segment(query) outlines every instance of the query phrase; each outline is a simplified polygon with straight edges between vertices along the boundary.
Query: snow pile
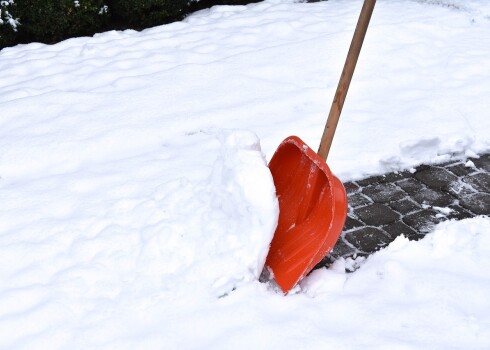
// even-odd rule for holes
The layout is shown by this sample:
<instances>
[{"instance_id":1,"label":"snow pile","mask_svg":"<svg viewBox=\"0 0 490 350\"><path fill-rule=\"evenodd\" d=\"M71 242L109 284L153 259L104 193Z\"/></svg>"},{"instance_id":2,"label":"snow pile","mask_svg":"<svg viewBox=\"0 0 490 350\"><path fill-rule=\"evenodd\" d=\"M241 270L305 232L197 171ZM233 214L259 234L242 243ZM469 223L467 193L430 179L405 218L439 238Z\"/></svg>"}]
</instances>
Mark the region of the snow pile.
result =
<instances>
[{"instance_id":1,"label":"snow pile","mask_svg":"<svg viewBox=\"0 0 490 350\"><path fill-rule=\"evenodd\" d=\"M86 166L74 172L31 179L2 181L3 209L0 213L0 281L0 348L12 348L45 343L54 348L60 344L72 344L79 335L76 329L113 321L114 313L124 320L138 309L145 309L163 301L162 306L177 299L190 301L214 299L259 278L277 221L278 207L274 186L256 135L250 132L214 130L188 137L207 152L198 164L185 164L200 175L178 171L172 174L169 161L153 159L148 163L145 155L135 159L111 160ZM180 153L182 163L194 161L188 153L196 153L195 147ZM98 336L87 336L87 345Z\"/></svg>"},{"instance_id":2,"label":"snow pile","mask_svg":"<svg viewBox=\"0 0 490 350\"><path fill-rule=\"evenodd\" d=\"M490 299L488 295L490 260L490 218L480 217L456 222L452 221L439 224L431 234L416 243L400 236L385 249L370 256L356 273L346 276L341 261L330 271L324 269L315 271L303 285L306 294L329 304L322 307L327 312L329 305L331 318L327 325L331 332L351 330L354 335L351 345L363 341L370 347L383 348L404 348L411 349L430 348L447 349L486 348L490 343L490 330L488 326L490 319ZM349 317L348 327L336 325L334 320L343 320Z\"/></svg>"},{"instance_id":3,"label":"snow pile","mask_svg":"<svg viewBox=\"0 0 490 350\"><path fill-rule=\"evenodd\" d=\"M347 262L339 261L330 269L315 270L295 292L285 297L266 284L254 283L242 286L225 297L209 303L170 307L175 313L160 315L163 320L171 319L171 325L149 327L145 340L152 344L163 344L169 348L255 349L296 348L322 349L327 345L336 349L357 349L361 347L369 349L486 349L490 344L490 300L488 296L490 260L490 218L480 217L457 222L451 221L440 224L422 240L416 242L400 237L387 248L367 258L354 274L346 274L344 268ZM116 344L128 349L137 345L136 341ZM151 314L156 320L160 311L154 310Z\"/></svg>"},{"instance_id":4,"label":"snow pile","mask_svg":"<svg viewBox=\"0 0 490 350\"><path fill-rule=\"evenodd\" d=\"M159 221L149 228L143 228L142 235L143 246L139 261L143 270L152 271L152 276L144 276L145 279L165 280L164 284L169 284L171 289L194 290L188 286L194 286L204 292L210 289L216 297L225 294L240 285L257 279L262 271L271 240L277 223L278 207L273 181L260 148L259 141L255 135L244 131L220 132L221 152L214 164L211 175L204 181L196 183L189 182L185 177L165 184L163 188L155 194L156 205L163 213Z\"/></svg>"}]
</instances>

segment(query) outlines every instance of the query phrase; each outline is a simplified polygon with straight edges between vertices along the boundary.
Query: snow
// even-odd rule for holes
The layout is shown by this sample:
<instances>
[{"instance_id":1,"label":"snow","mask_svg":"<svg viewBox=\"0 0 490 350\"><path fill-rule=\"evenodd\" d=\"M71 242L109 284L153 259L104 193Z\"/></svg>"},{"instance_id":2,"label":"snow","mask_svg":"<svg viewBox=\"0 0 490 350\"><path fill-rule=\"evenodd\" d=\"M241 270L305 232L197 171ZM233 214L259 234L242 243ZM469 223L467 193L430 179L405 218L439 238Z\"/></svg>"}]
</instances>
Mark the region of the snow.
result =
<instances>
[{"instance_id":1,"label":"snow","mask_svg":"<svg viewBox=\"0 0 490 350\"><path fill-rule=\"evenodd\" d=\"M443 349L486 348L490 339L490 331L488 327L490 300L486 291L490 278L484 267L489 265L490 225L488 218L475 218L457 222L446 222L438 226L434 232L419 242L412 242L400 236L386 249L376 253L368 259L358 272L348 276L343 273L341 266L329 271L324 269L316 271L305 284L305 294L315 299L322 299L318 303L322 308L335 310L335 315L349 316L350 320L340 327L336 323L336 317L329 321L329 333L336 329L352 333L359 341L363 340L373 345L376 337L380 348L438 348ZM333 283L325 283L329 276Z\"/></svg>"},{"instance_id":2,"label":"snow","mask_svg":"<svg viewBox=\"0 0 490 350\"><path fill-rule=\"evenodd\" d=\"M316 270L286 297L272 285L258 280L279 213L267 162L280 142L292 133L317 147L362 2L358 0L299 3L289 0L270 0L245 6L220 6L194 14L183 21L142 31L113 31L86 38L74 38L52 46L35 43L0 50L0 314L0 349L70 349L77 348L144 349L314 348L484 349L490 347L490 259L490 218L484 217L442 223L422 241L411 242L401 237L385 249L364 260L337 261L332 268ZM329 167L343 181L455 158L463 158L490 151L490 61L490 3L485 0L381 0L377 3L328 160ZM350 275L344 271L354 265L360 268ZM438 208L443 216L449 209Z\"/></svg>"}]
</instances>

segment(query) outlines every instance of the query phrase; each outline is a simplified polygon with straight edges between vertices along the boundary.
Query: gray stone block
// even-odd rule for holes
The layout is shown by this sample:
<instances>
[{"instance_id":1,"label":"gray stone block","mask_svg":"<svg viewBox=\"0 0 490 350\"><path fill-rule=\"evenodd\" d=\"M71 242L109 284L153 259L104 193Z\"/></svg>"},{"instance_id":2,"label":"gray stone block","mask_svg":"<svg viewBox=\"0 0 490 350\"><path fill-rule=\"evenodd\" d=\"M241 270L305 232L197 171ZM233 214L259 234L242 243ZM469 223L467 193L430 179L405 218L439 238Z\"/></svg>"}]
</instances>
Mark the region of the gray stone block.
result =
<instances>
[{"instance_id":1,"label":"gray stone block","mask_svg":"<svg viewBox=\"0 0 490 350\"><path fill-rule=\"evenodd\" d=\"M393 209L399 213L404 215L422 209L421 205L415 202L408 197L405 198L401 200L388 203L389 206Z\"/></svg>"},{"instance_id":2,"label":"gray stone block","mask_svg":"<svg viewBox=\"0 0 490 350\"><path fill-rule=\"evenodd\" d=\"M325 267L329 267L333 263L340 258L344 258L351 257L356 255L360 252L355 248L346 243L341 237L336 244L330 253L321 260L314 268L315 269Z\"/></svg>"},{"instance_id":3,"label":"gray stone block","mask_svg":"<svg viewBox=\"0 0 490 350\"><path fill-rule=\"evenodd\" d=\"M476 167L484 171L489 172L490 172L490 154L484 154L486 155L481 155L480 158L471 158L470 160L474 163Z\"/></svg>"},{"instance_id":4,"label":"gray stone block","mask_svg":"<svg viewBox=\"0 0 490 350\"><path fill-rule=\"evenodd\" d=\"M467 195L473 194L478 192L471 186L471 185L459 179L456 181L449 185L448 192L449 193L457 198L461 198Z\"/></svg>"},{"instance_id":5,"label":"gray stone block","mask_svg":"<svg viewBox=\"0 0 490 350\"><path fill-rule=\"evenodd\" d=\"M490 215L490 194L486 193L476 193L462 198L460 202L463 207L469 210L473 213L477 215Z\"/></svg>"},{"instance_id":6,"label":"gray stone block","mask_svg":"<svg viewBox=\"0 0 490 350\"><path fill-rule=\"evenodd\" d=\"M374 204L353 210L357 217L368 225L375 226L379 226L387 224L395 221L399 219L400 215L387 206L379 203Z\"/></svg>"},{"instance_id":7,"label":"gray stone block","mask_svg":"<svg viewBox=\"0 0 490 350\"><path fill-rule=\"evenodd\" d=\"M349 215L346 218L346 220L343 229L345 231L351 230L351 229L359 227L366 225L365 224L354 218Z\"/></svg>"},{"instance_id":8,"label":"gray stone block","mask_svg":"<svg viewBox=\"0 0 490 350\"><path fill-rule=\"evenodd\" d=\"M380 182L380 176L374 176L368 178L356 181L356 182L359 186L364 187L372 185L377 184Z\"/></svg>"},{"instance_id":9,"label":"gray stone block","mask_svg":"<svg viewBox=\"0 0 490 350\"><path fill-rule=\"evenodd\" d=\"M434 225L439 223L445 219L437 216L437 212L431 209L425 209L420 211L404 216L402 220L407 225L414 229L418 233L427 233L431 230Z\"/></svg>"},{"instance_id":10,"label":"gray stone block","mask_svg":"<svg viewBox=\"0 0 490 350\"><path fill-rule=\"evenodd\" d=\"M460 220L472 217L474 215L462 207L458 205L450 205L452 206L447 207L453 211L447 215L445 219L452 220L450 219Z\"/></svg>"},{"instance_id":11,"label":"gray stone block","mask_svg":"<svg viewBox=\"0 0 490 350\"><path fill-rule=\"evenodd\" d=\"M394 172L382 175L378 177L378 181L381 183L395 182L404 179L412 177L412 173L408 171L401 171L399 172Z\"/></svg>"},{"instance_id":12,"label":"gray stone block","mask_svg":"<svg viewBox=\"0 0 490 350\"><path fill-rule=\"evenodd\" d=\"M435 167L430 167L420 171L417 171L414 175L416 179L417 179L432 189L437 190L443 190L448 188L450 184L458 179L455 175L443 168Z\"/></svg>"},{"instance_id":13,"label":"gray stone block","mask_svg":"<svg viewBox=\"0 0 490 350\"><path fill-rule=\"evenodd\" d=\"M445 169L446 169L455 175L459 177L468 175L475 172L475 169L471 167L466 167L464 163L456 163L458 164L446 166Z\"/></svg>"},{"instance_id":14,"label":"gray stone block","mask_svg":"<svg viewBox=\"0 0 490 350\"><path fill-rule=\"evenodd\" d=\"M417 232L410 227L405 224L401 221L397 221L397 222L392 223L382 227L382 229L386 232L394 239L399 236L403 235L409 239L412 240L418 240L424 237L426 235Z\"/></svg>"},{"instance_id":15,"label":"gray stone block","mask_svg":"<svg viewBox=\"0 0 490 350\"><path fill-rule=\"evenodd\" d=\"M358 186L355 182L348 182L343 184L345 189L346 189L347 194L355 193L356 192L360 190L359 184Z\"/></svg>"},{"instance_id":16,"label":"gray stone block","mask_svg":"<svg viewBox=\"0 0 490 350\"><path fill-rule=\"evenodd\" d=\"M476 191L483 192L490 192L490 174L488 173L477 173L477 174L466 176L461 180L473 187Z\"/></svg>"},{"instance_id":17,"label":"gray stone block","mask_svg":"<svg viewBox=\"0 0 490 350\"><path fill-rule=\"evenodd\" d=\"M412 198L420 204L424 204L432 206L446 207L453 204L455 201L454 197L446 193L434 190L428 188L413 194Z\"/></svg>"},{"instance_id":18,"label":"gray stone block","mask_svg":"<svg viewBox=\"0 0 490 350\"><path fill-rule=\"evenodd\" d=\"M427 188L425 185L419 181L413 178L410 178L396 182L397 187L398 186L410 195L423 190Z\"/></svg>"},{"instance_id":19,"label":"gray stone block","mask_svg":"<svg viewBox=\"0 0 490 350\"><path fill-rule=\"evenodd\" d=\"M394 240L386 233L379 228L371 227L367 226L351 232L345 234L345 239L351 244L355 247L363 252L367 253L371 253L376 251L387 245Z\"/></svg>"},{"instance_id":20,"label":"gray stone block","mask_svg":"<svg viewBox=\"0 0 490 350\"><path fill-rule=\"evenodd\" d=\"M337 259L341 257L344 257L351 256L357 253L357 249L348 244L341 238L340 238L332 250L329 255Z\"/></svg>"},{"instance_id":21,"label":"gray stone block","mask_svg":"<svg viewBox=\"0 0 490 350\"><path fill-rule=\"evenodd\" d=\"M349 195L348 198L348 203L352 208L356 208L374 203L368 198L362 194L360 193L354 193L356 194Z\"/></svg>"},{"instance_id":22,"label":"gray stone block","mask_svg":"<svg viewBox=\"0 0 490 350\"><path fill-rule=\"evenodd\" d=\"M395 185L390 183L382 183L380 184L372 185L362 189L362 193L370 198L375 202L380 203L385 203L391 201L395 201L404 198L406 195L404 191Z\"/></svg>"}]
</instances>

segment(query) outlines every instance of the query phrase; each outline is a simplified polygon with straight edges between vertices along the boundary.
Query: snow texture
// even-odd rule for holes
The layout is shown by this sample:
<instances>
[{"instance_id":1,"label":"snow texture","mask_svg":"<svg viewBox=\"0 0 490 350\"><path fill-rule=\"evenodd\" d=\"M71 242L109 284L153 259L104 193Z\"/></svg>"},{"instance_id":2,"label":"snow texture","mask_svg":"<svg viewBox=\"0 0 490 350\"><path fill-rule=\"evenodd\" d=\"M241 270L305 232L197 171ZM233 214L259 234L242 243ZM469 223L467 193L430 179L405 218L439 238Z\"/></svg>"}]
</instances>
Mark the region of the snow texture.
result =
<instances>
[{"instance_id":1,"label":"snow texture","mask_svg":"<svg viewBox=\"0 0 490 350\"><path fill-rule=\"evenodd\" d=\"M421 242L411 242L402 238L365 260L339 261L330 269L319 269L287 296L258 280L279 213L267 161L284 138L295 133L313 147L317 147L361 5L362 0L301 3L290 0L268 0L246 6L219 6L199 12L180 22L141 31L109 31L90 38L74 38L52 46L35 43L0 50L0 349L269 349L273 348L344 349L488 349L490 345L490 277L490 218L482 217L441 224ZM328 161L330 168L344 182L383 172L411 168L421 164L471 156L490 150L490 35L490 3L486 0L378 0ZM360 266L354 274L345 274L345 266Z\"/></svg>"}]
</instances>

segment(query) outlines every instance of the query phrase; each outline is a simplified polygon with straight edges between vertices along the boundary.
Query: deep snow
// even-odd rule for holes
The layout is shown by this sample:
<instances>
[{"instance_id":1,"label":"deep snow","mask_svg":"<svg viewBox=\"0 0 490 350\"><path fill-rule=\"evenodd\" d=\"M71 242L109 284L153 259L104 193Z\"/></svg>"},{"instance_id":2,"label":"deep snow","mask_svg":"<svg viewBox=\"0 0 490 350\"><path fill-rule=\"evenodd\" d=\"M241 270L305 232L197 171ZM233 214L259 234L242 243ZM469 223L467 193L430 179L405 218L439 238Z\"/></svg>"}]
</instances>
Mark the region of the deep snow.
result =
<instances>
[{"instance_id":1,"label":"deep snow","mask_svg":"<svg viewBox=\"0 0 490 350\"><path fill-rule=\"evenodd\" d=\"M277 218L277 201L266 163L282 139L295 133L316 149L362 2L336 0L308 4L285 0L270 0L246 6L220 6L194 14L181 22L146 30L102 33L92 38L74 38L52 46L37 44L22 45L0 51L0 336L0 348L227 349L271 348L482 349L490 348L490 251L490 220L485 217L441 224L421 242L410 242L402 237L364 261L339 261L330 269L317 270L285 298L273 285L257 282ZM463 158L490 151L490 3L485 0L380 0L377 4L327 163L342 181L452 158ZM347 276L344 265L361 262L360 270Z\"/></svg>"}]
</instances>

